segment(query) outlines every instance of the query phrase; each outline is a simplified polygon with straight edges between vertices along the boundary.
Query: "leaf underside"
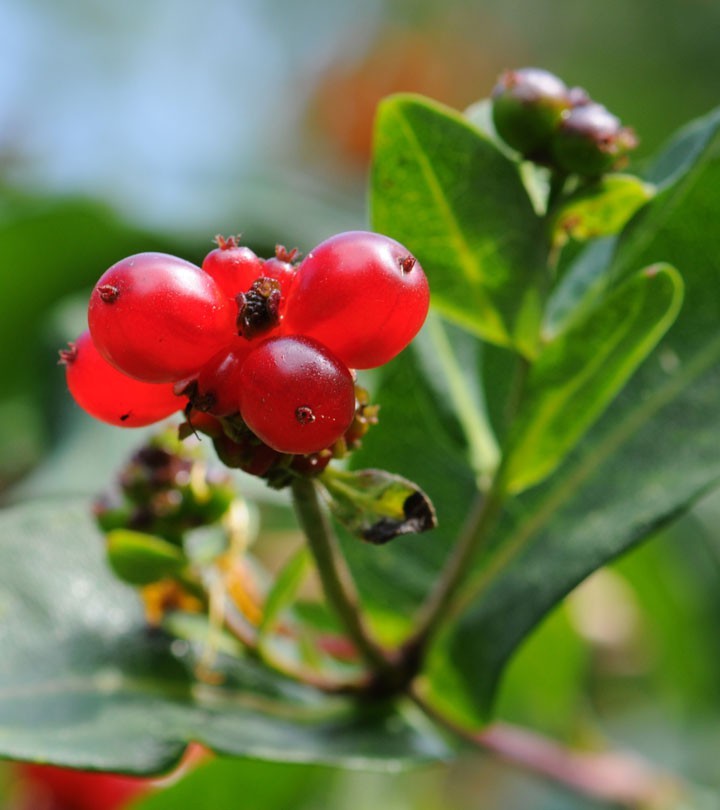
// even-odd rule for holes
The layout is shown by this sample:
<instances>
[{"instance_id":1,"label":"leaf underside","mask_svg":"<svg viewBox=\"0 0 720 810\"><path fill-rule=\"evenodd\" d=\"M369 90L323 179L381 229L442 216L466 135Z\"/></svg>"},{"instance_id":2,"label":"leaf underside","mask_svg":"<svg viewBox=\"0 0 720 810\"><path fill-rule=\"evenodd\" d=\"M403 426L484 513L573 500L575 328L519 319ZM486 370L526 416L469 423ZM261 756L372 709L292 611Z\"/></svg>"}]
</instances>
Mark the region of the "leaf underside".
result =
<instances>
[{"instance_id":1,"label":"leaf underside","mask_svg":"<svg viewBox=\"0 0 720 810\"><path fill-rule=\"evenodd\" d=\"M227 754L278 761L325 762L345 767L390 770L448 755L446 747L430 732L420 733L390 706L361 711L348 701L329 698L281 678L250 662L219 655L215 663L225 680L221 686L198 684L191 674L199 649L147 628L135 593L112 577L102 557L102 539L91 522L87 504L64 505L52 502L6 509L0 516L4 566L0 570L1 633L3 654L0 664L0 756L94 769L146 774L163 771L175 765L190 740Z\"/></svg>"}]
</instances>

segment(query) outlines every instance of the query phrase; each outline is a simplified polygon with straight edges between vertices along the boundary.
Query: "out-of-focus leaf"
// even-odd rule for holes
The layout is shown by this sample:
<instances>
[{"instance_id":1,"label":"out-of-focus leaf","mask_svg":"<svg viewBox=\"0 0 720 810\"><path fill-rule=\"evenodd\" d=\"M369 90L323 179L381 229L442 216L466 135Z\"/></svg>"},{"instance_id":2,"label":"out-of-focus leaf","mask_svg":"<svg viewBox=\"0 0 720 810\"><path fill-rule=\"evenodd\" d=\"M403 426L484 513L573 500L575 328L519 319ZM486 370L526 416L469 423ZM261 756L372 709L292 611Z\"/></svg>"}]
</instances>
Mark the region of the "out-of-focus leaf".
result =
<instances>
[{"instance_id":1,"label":"out-of-focus leaf","mask_svg":"<svg viewBox=\"0 0 720 810\"><path fill-rule=\"evenodd\" d=\"M234 810L248 804L254 810L308 810L327 805L339 774L331 769L315 766L248 761L220 758L201 765L178 782L134 804L134 810Z\"/></svg>"},{"instance_id":2,"label":"out-of-focus leaf","mask_svg":"<svg viewBox=\"0 0 720 810\"><path fill-rule=\"evenodd\" d=\"M44 312L62 296L91 284L115 261L134 252L166 249L168 242L127 225L104 206L82 199L59 199L51 201L15 195L5 190L0 196L0 337L5 346L13 345L14 351L8 352L3 364L6 394L17 384L32 384L37 374L38 335L42 330ZM52 373L56 356L48 356L46 371Z\"/></svg>"},{"instance_id":3,"label":"out-of-focus leaf","mask_svg":"<svg viewBox=\"0 0 720 810\"><path fill-rule=\"evenodd\" d=\"M181 548L161 538L139 532L122 529L114 529L106 535L107 559L115 574L125 582L135 585L144 585L179 573L188 562Z\"/></svg>"},{"instance_id":4,"label":"out-of-focus leaf","mask_svg":"<svg viewBox=\"0 0 720 810\"><path fill-rule=\"evenodd\" d=\"M415 762L446 756L448 750L427 728L420 732L388 705L359 709L350 701L327 697L276 675L260 665L218 654L215 667L224 680L219 686L194 682L191 671L199 651L191 643L174 643L166 635L148 630L135 593L112 577L102 558L102 540L89 517L87 504L47 503L16 507L0 513L0 535L3 539L3 565L0 569L0 642L4 651L0 665L0 754L4 757L35 760L90 769L107 769L140 774L162 771L177 762L190 739L223 753L269 760L301 762L332 762L346 767L396 769Z\"/></svg>"},{"instance_id":5,"label":"out-of-focus leaf","mask_svg":"<svg viewBox=\"0 0 720 810\"><path fill-rule=\"evenodd\" d=\"M546 247L540 218L536 215L515 166L487 137L450 109L416 96L400 95L387 99L380 105L376 127L372 190L372 227L401 241L418 257L428 276L436 309L447 317L488 341L515 348L527 356L535 355L547 279L544 258Z\"/></svg>"},{"instance_id":6,"label":"out-of-focus leaf","mask_svg":"<svg viewBox=\"0 0 720 810\"><path fill-rule=\"evenodd\" d=\"M587 697L586 675L590 664L591 649L572 626L566 606L560 606L547 617L533 634L527 638L511 661L504 675L498 699L497 713L503 720L531 727L557 738L568 739L577 728Z\"/></svg>"},{"instance_id":7,"label":"out-of-focus leaf","mask_svg":"<svg viewBox=\"0 0 720 810\"><path fill-rule=\"evenodd\" d=\"M499 476L508 490L517 493L539 482L553 470L609 404L638 366L655 347L677 316L682 300L682 282L678 272L666 265L655 265L634 275L547 345L531 368L521 407L508 440Z\"/></svg>"},{"instance_id":8,"label":"out-of-focus leaf","mask_svg":"<svg viewBox=\"0 0 720 810\"><path fill-rule=\"evenodd\" d=\"M327 468L320 479L328 495L327 500L331 512L350 532L369 543L382 545L402 535L421 533L434 528L437 522L432 502L419 487L401 476L381 470L369 469L348 472Z\"/></svg>"},{"instance_id":9,"label":"out-of-focus leaf","mask_svg":"<svg viewBox=\"0 0 720 810\"><path fill-rule=\"evenodd\" d=\"M284 609L289 606L295 597L300 586L309 569L311 558L306 547L302 545L293 555L277 575L267 596L264 603L260 628L260 633L265 634L272 628Z\"/></svg>"},{"instance_id":10,"label":"out-of-focus leaf","mask_svg":"<svg viewBox=\"0 0 720 810\"><path fill-rule=\"evenodd\" d=\"M560 248L570 239L583 241L616 234L625 226L630 219L654 194L654 187L632 175L616 174L608 174L588 187L583 187L569 197L552 216L550 226L552 244Z\"/></svg>"}]
</instances>

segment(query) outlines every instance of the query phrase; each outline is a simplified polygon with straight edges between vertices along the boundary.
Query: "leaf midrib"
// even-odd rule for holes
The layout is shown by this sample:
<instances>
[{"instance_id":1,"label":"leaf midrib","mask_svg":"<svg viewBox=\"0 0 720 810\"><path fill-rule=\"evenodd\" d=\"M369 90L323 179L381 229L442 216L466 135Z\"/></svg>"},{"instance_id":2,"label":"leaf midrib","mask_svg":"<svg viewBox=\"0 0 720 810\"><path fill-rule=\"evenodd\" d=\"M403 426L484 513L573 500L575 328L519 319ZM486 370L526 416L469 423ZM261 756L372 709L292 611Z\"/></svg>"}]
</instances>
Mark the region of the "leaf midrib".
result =
<instances>
[{"instance_id":1,"label":"leaf midrib","mask_svg":"<svg viewBox=\"0 0 720 810\"><path fill-rule=\"evenodd\" d=\"M451 234L455 249L460 258L460 265L467 280L474 285L481 285L481 272L474 259L471 250L448 201L444 193L437 174L433 169L432 164L408 120L401 112L397 110L396 115L405 136L415 150L417 162Z\"/></svg>"},{"instance_id":2,"label":"leaf midrib","mask_svg":"<svg viewBox=\"0 0 720 810\"><path fill-rule=\"evenodd\" d=\"M537 437L546 431L548 425L555 421L559 412L564 409L568 401L573 398L576 392L595 376L600 368L605 365L608 358L616 352L617 347L626 337L635 324L635 318L644 305L647 294L647 286L642 288L643 294L635 299L631 311L624 321L620 329L615 332L611 338L602 342L601 349L595 352L592 359L579 374L575 376L571 384L565 388L563 396L551 400L542 410L538 419L532 421L531 430L526 434L521 447L529 441L533 444L537 443ZM523 488L528 486L528 475L526 473L520 477L520 483ZM531 475L529 479L532 483L538 479ZM511 489L513 486L513 476L510 480ZM513 458L517 458L513 452Z\"/></svg>"}]
</instances>

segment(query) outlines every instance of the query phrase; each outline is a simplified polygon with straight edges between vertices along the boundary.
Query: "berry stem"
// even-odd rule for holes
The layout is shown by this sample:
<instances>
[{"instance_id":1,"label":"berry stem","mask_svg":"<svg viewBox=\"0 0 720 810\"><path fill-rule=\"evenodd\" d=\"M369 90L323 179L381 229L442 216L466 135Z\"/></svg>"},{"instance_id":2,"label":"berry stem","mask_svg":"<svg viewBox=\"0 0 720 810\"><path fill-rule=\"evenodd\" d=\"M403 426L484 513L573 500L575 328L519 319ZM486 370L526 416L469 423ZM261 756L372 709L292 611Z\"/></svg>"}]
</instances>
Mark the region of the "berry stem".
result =
<instances>
[{"instance_id":1,"label":"berry stem","mask_svg":"<svg viewBox=\"0 0 720 810\"><path fill-rule=\"evenodd\" d=\"M563 196L567 185L568 175L562 171L554 170L551 174L546 209L546 217L548 218L553 214L556 207Z\"/></svg>"},{"instance_id":2,"label":"berry stem","mask_svg":"<svg viewBox=\"0 0 720 810\"><path fill-rule=\"evenodd\" d=\"M405 657L421 661L423 652L452 609L456 593L469 573L480 550L486 546L491 531L500 514L505 499L497 478L494 484L486 494L478 493L468 516L462 532L443 570L425 603L421 607L416 619L414 632L404 645Z\"/></svg>"},{"instance_id":3,"label":"berry stem","mask_svg":"<svg viewBox=\"0 0 720 810\"><path fill-rule=\"evenodd\" d=\"M362 617L358 595L328 520L320 506L314 480L297 476L292 483L293 501L299 521L307 537L310 550L313 556L327 601L341 620L349 637L369 666L377 673L386 672L391 669L391 665L382 649L371 637Z\"/></svg>"},{"instance_id":4,"label":"berry stem","mask_svg":"<svg viewBox=\"0 0 720 810\"><path fill-rule=\"evenodd\" d=\"M467 742L492 753L508 763L588 797L624 808L659 808L680 805L691 789L677 777L660 771L633 754L619 751L574 751L538 734L514 725L498 722L478 731L466 729L439 712L415 691L411 695L412 699L427 716Z\"/></svg>"}]
</instances>

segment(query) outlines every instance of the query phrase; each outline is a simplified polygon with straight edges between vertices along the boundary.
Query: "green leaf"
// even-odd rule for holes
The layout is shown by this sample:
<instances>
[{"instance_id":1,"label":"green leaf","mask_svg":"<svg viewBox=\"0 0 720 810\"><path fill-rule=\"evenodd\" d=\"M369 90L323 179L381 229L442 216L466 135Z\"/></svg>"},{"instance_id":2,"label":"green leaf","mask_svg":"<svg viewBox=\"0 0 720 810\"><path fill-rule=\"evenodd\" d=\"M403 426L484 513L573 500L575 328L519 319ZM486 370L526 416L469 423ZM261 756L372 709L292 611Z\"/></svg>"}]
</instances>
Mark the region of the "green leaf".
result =
<instances>
[{"instance_id":1,"label":"green leaf","mask_svg":"<svg viewBox=\"0 0 720 810\"><path fill-rule=\"evenodd\" d=\"M259 631L262 636L270 631L281 614L293 601L302 582L310 567L311 557L306 547L302 545L292 556L277 575L264 602L262 619Z\"/></svg>"},{"instance_id":2,"label":"green leaf","mask_svg":"<svg viewBox=\"0 0 720 810\"><path fill-rule=\"evenodd\" d=\"M709 225L720 218L720 114L711 115L680 136L660 159L652 177L663 188L610 247L610 266L600 277L621 283L631 268L665 260L684 270L685 294L683 310L663 340L579 446L545 483L511 501L463 595L457 620L438 638L429 658L425 688L431 700L465 722L479 722L489 715L502 671L518 646L550 609L590 573L648 537L689 508L702 495L720 484L720 335L720 230ZM452 685L444 681L447 660L452 660L455 676Z\"/></svg>"},{"instance_id":3,"label":"green leaf","mask_svg":"<svg viewBox=\"0 0 720 810\"><path fill-rule=\"evenodd\" d=\"M133 810L177 810L181 807L196 810L235 810L249 803L254 810L300 810L328 806L332 798L332 790L338 777L337 772L325 767L236 760L219 758L199 766L179 781L133 805Z\"/></svg>"},{"instance_id":4,"label":"green leaf","mask_svg":"<svg viewBox=\"0 0 720 810\"><path fill-rule=\"evenodd\" d=\"M614 398L638 366L649 354L677 317L682 301L682 282L678 272L666 265L653 265L630 278L546 346L530 370L521 407L509 436L500 473L502 484L508 491L517 493L539 482L552 472Z\"/></svg>"},{"instance_id":5,"label":"green leaf","mask_svg":"<svg viewBox=\"0 0 720 810\"><path fill-rule=\"evenodd\" d=\"M322 475L321 480L328 497L326 499L333 516L356 536L365 541L377 545L382 545L402 535L422 533L435 527L437 522L434 507L428 497L417 485L398 475L375 469L367 469L350 472L327 468Z\"/></svg>"},{"instance_id":6,"label":"green leaf","mask_svg":"<svg viewBox=\"0 0 720 810\"><path fill-rule=\"evenodd\" d=\"M493 143L458 114L441 105L416 96L398 94L380 103L376 126L371 206L373 228L399 240L416 254L428 276L435 306L439 312L486 340L514 348L531 358L535 353L547 279L545 264L546 245L540 218L536 217L515 165Z\"/></svg>"},{"instance_id":7,"label":"green leaf","mask_svg":"<svg viewBox=\"0 0 720 810\"><path fill-rule=\"evenodd\" d=\"M414 610L426 594L435 579L462 524L465 512L476 491L476 476L468 461L472 451L442 375L438 373L433 352L421 350L417 342L381 370L373 400L380 404L380 423L363 438L363 446L351 456L351 466L361 468L385 468L404 476L411 476L422 490L431 493L439 526L421 537L402 536L380 549L347 537L343 545L365 604L373 615L377 632L389 642L400 640L407 630ZM477 357L469 350L465 359L466 379L471 378L470 367Z\"/></svg>"},{"instance_id":8,"label":"green leaf","mask_svg":"<svg viewBox=\"0 0 720 810\"><path fill-rule=\"evenodd\" d=\"M184 553L175 545L161 538L139 532L122 529L116 529L109 532L106 537L108 561L115 574L125 582L135 585L145 585L180 573L187 563Z\"/></svg>"},{"instance_id":9,"label":"green leaf","mask_svg":"<svg viewBox=\"0 0 720 810\"><path fill-rule=\"evenodd\" d=\"M583 241L616 234L625 226L630 219L654 194L654 187L634 176L621 174L610 174L604 176L590 186L581 188L565 200L553 216L550 224L552 245L562 247L570 239Z\"/></svg>"},{"instance_id":10,"label":"green leaf","mask_svg":"<svg viewBox=\"0 0 720 810\"><path fill-rule=\"evenodd\" d=\"M190 739L227 754L277 761L332 762L346 767L396 769L415 762L447 756L447 748L429 730L417 731L404 716L386 705L359 708L347 700L327 697L274 674L259 664L218 654L215 667L225 680L220 686L196 683L191 672L202 649L188 642L173 643L164 634L148 632L135 592L112 577L103 559L103 541L89 516L89 505L53 502L16 507L0 513L0 535L3 539L0 573L0 642L4 651L0 668L0 756L87 768L146 774L162 771L176 764Z\"/></svg>"}]
</instances>

